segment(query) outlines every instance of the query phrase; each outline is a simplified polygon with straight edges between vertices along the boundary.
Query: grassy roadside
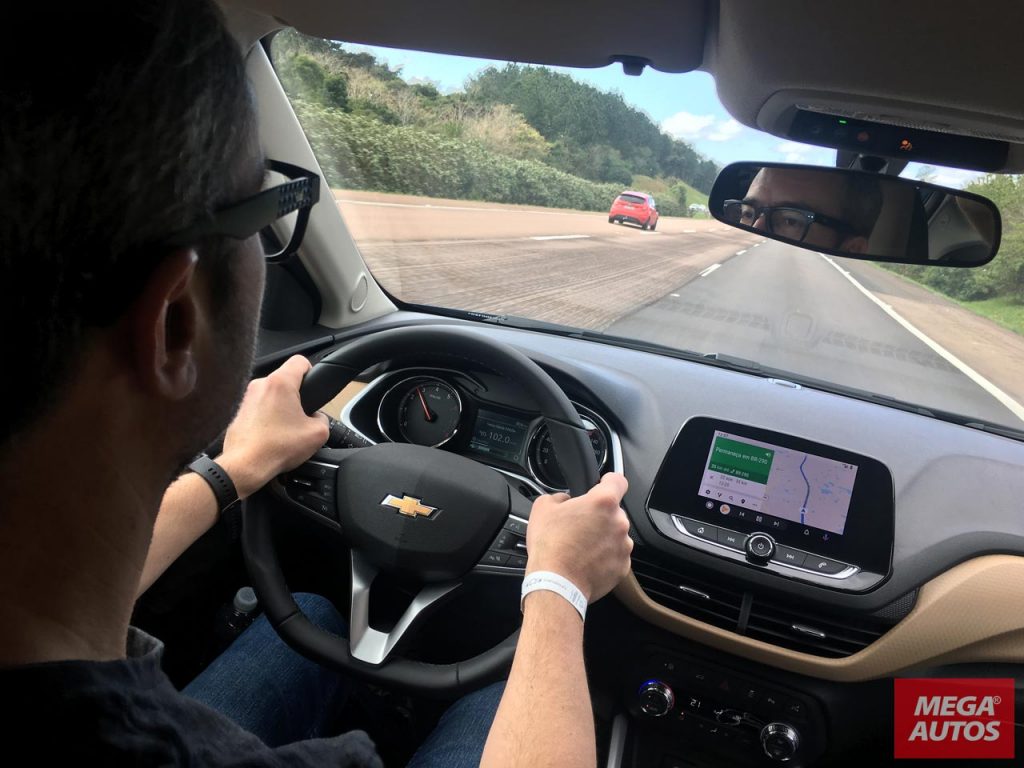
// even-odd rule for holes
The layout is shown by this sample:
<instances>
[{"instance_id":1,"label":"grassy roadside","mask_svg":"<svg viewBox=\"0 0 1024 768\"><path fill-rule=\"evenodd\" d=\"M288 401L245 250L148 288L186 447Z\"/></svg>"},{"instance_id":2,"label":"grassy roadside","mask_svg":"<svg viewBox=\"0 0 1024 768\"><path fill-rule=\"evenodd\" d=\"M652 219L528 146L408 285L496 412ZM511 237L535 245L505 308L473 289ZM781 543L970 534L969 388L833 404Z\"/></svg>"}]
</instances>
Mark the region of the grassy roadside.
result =
<instances>
[{"instance_id":1,"label":"grassy roadside","mask_svg":"<svg viewBox=\"0 0 1024 768\"><path fill-rule=\"evenodd\" d=\"M634 175L632 185L634 189L656 195L668 192L670 186L665 180L642 175ZM687 206L694 203L707 206L709 196L698 191L684 181L672 182L680 184L686 189Z\"/></svg>"},{"instance_id":2,"label":"grassy roadside","mask_svg":"<svg viewBox=\"0 0 1024 768\"><path fill-rule=\"evenodd\" d=\"M941 297L997 324L1019 335L1024 336L1024 304L1017 303L1011 297L996 297L988 299L969 301L956 299L942 292L927 284L886 268L885 264L875 263L876 267L898 275L902 279L915 284L935 295Z\"/></svg>"},{"instance_id":3,"label":"grassy roadside","mask_svg":"<svg viewBox=\"0 0 1024 768\"><path fill-rule=\"evenodd\" d=\"M959 301L954 299L955 303L1004 327L1020 335L1024 335L1024 304L1018 303L1007 297L996 297L989 299L974 301Z\"/></svg>"}]
</instances>

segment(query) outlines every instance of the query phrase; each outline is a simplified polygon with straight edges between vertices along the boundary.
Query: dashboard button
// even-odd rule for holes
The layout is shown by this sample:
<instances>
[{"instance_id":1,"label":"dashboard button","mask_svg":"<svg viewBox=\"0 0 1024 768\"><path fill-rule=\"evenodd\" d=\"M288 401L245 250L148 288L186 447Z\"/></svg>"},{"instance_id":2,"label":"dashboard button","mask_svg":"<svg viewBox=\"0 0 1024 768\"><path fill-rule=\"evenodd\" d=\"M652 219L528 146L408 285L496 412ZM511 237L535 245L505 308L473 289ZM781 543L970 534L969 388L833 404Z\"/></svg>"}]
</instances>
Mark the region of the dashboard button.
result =
<instances>
[{"instance_id":1,"label":"dashboard button","mask_svg":"<svg viewBox=\"0 0 1024 768\"><path fill-rule=\"evenodd\" d=\"M725 529L719 529L718 543L737 550L743 550L745 537L743 534Z\"/></svg>"},{"instance_id":2,"label":"dashboard button","mask_svg":"<svg viewBox=\"0 0 1024 768\"><path fill-rule=\"evenodd\" d=\"M761 533L755 533L746 538L745 549L749 560L761 564L766 563L771 557L775 549L774 541L768 535Z\"/></svg>"},{"instance_id":3,"label":"dashboard button","mask_svg":"<svg viewBox=\"0 0 1024 768\"><path fill-rule=\"evenodd\" d=\"M838 561L808 553L806 556L803 567L814 572L832 575L837 574L849 567L847 564Z\"/></svg>"},{"instance_id":4,"label":"dashboard button","mask_svg":"<svg viewBox=\"0 0 1024 768\"><path fill-rule=\"evenodd\" d=\"M806 553L786 546L777 545L775 552L772 556L772 560L781 563L794 566L802 566L805 561Z\"/></svg>"},{"instance_id":5,"label":"dashboard button","mask_svg":"<svg viewBox=\"0 0 1024 768\"><path fill-rule=\"evenodd\" d=\"M710 525L699 521L678 517L677 519L681 522L687 532L700 538L717 543L720 529L716 526Z\"/></svg>"},{"instance_id":6,"label":"dashboard button","mask_svg":"<svg viewBox=\"0 0 1024 768\"><path fill-rule=\"evenodd\" d=\"M527 561L526 557L514 555L510 555L506 564L508 567L519 568L525 568Z\"/></svg>"}]
</instances>

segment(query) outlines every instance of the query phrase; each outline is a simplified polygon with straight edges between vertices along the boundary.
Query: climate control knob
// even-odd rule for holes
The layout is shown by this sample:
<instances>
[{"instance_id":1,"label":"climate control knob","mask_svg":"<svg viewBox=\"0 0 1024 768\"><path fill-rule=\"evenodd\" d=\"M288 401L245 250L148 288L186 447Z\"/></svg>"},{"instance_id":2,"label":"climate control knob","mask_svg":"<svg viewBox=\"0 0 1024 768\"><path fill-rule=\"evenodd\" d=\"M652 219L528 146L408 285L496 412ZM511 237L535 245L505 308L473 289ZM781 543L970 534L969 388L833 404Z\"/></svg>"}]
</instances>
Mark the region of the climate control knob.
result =
<instances>
[{"instance_id":1,"label":"climate control knob","mask_svg":"<svg viewBox=\"0 0 1024 768\"><path fill-rule=\"evenodd\" d=\"M774 722L766 725L761 729L760 740L764 753L775 761L784 762L788 761L794 757L800 745L800 738L798 732L792 727L784 723Z\"/></svg>"},{"instance_id":2,"label":"climate control knob","mask_svg":"<svg viewBox=\"0 0 1024 768\"><path fill-rule=\"evenodd\" d=\"M640 710L643 714L653 717L662 717L671 711L675 702L675 697L671 688L663 682L656 680L650 680L642 684L638 692Z\"/></svg>"}]
</instances>

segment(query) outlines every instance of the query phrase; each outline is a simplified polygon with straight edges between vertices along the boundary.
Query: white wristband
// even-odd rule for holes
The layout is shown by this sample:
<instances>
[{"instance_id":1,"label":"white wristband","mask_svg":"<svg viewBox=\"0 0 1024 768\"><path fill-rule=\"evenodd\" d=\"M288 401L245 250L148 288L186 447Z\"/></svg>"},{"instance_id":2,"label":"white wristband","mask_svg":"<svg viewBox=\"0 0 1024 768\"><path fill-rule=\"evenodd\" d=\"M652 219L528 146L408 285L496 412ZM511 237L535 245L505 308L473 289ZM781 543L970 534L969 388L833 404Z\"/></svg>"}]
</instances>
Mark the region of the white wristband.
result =
<instances>
[{"instance_id":1,"label":"white wristband","mask_svg":"<svg viewBox=\"0 0 1024 768\"><path fill-rule=\"evenodd\" d=\"M532 592L542 590L554 592L569 602L580 614L581 619L585 620L587 605L587 598L573 583L559 574L548 571L538 571L530 574L523 581L521 593L521 609L526 595Z\"/></svg>"}]
</instances>

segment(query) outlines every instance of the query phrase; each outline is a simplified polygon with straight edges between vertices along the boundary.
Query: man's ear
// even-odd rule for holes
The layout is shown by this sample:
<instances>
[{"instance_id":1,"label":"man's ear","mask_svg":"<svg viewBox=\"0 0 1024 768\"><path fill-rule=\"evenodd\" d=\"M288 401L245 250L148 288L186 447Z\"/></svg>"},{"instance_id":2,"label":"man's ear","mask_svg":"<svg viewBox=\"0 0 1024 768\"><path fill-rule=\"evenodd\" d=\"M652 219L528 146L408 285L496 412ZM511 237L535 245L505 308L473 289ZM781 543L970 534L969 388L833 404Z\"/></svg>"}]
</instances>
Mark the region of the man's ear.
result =
<instances>
[{"instance_id":1,"label":"man's ear","mask_svg":"<svg viewBox=\"0 0 1024 768\"><path fill-rule=\"evenodd\" d=\"M847 253L862 254L866 252L868 247L868 239L862 236L856 236L845 239L837 249Z\"/></svg>"},{"instance_id":2,"label":"man's ear","mask_svg":"<svg viewBox=\"0 0 1024 768\"><path fill-rule=\"evenodd\" d=\"M197 253L191 249L181 249L168 254L158 264L146 282L142 292L133 304L126 319L132 324L129 330L136 371L144 387L153 394L171 400L181 400L192 393L197 382L196 347L202 304L196 277Z\"/></svg>"}]
</instances>

